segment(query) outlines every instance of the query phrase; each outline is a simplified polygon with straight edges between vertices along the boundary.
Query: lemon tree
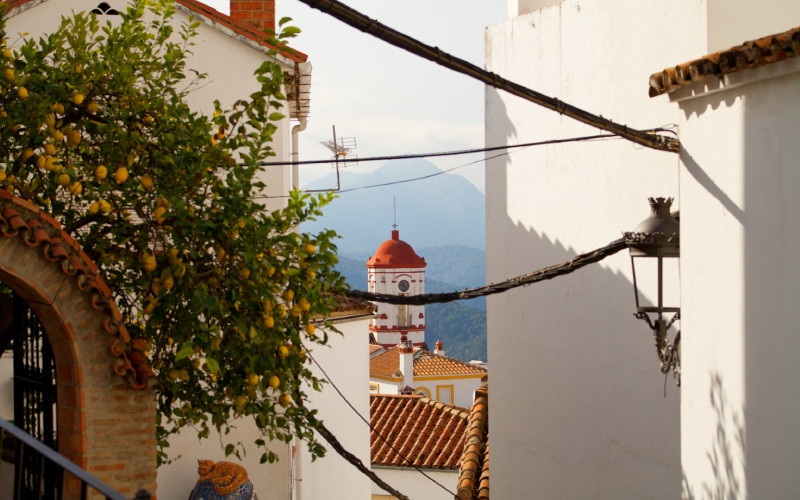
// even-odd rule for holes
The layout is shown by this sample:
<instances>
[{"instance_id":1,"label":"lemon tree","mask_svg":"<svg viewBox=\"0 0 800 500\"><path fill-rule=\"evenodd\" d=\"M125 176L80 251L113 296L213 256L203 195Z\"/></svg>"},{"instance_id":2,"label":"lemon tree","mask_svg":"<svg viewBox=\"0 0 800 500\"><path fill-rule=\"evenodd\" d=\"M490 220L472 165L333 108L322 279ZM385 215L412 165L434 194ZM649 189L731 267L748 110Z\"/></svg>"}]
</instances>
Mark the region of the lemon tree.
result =
<instances>
[{"instance_id":1,"label":"lemon tree","mask_svg":"<svg viewBox=\"0 0 800 500\"><path fill-rule=\"evenodd\" d=\"M58 31L38 40L8 34L1 21L0 86L0 186L51 213L97 263L115 298L131 336L147 340L150 360L158 376L159 441L163 460L169 434L185 426L193 426L205 438L213 427L224 433L232 419L251 416L263 433L253 439L265 448L262 460L275 460L268 443L301 435L315 456L325 452L312 433L313 412L305 407L304 387L318 388L320 383L309 370L303 346L327 341L321 329L315 330L310 320L330 313L333 298L346 285L333 267L336 257L332 231L304 235L295 230L301 222L318 215L330 196L292 194L285 209L267 213L257 199L265 187L259 180L260 162L273 154L270 144L282 108L282 70L272 57L254 71L260 89L224 110L217 101L213 117L194 112L186 105L186 97L205 77L186 66L198 24L195 20L176 27L173 4L161 0L150 2L138 0L113 23L101 23L92 14L77 14L63 19ZM280 47L297 29L288 27L274 41ZM240 444L229 443L225 452L237 453Z\"/></svg>"}]
</instances>

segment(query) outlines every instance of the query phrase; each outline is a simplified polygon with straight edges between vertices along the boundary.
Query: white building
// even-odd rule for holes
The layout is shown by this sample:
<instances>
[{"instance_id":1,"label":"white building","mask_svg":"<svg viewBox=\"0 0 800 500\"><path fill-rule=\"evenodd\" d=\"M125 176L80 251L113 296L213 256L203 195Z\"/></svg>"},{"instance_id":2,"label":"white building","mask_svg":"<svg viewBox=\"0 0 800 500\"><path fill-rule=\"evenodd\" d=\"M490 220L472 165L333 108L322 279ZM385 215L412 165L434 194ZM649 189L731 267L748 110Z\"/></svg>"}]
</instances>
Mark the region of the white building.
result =
<instances>
[{"instance_id":1,"label":"white building","mask_svg":"<svg viewBox=\"0 0 800 500\"><path fill-rule=\"evenodd\" d=\"M675 125L682 146L680 155L644 149L624 140L577 142L534 148L487 161L487 281L494 282L566 261L578 254L601 247L637 225L647 214L647 196L675 197L681 220L680 292L682 343L682 388L660 374L648 326L632 317L634 310L630 260L623 252L565 277L488 298L488 352L493 365L491 420L493 494L497 498L634 498L717 497L788 498L800 491L800 477L790 469L800 460L800 397L794 387L800 381L797 303L800 298L800 270L793 255L800 238L797 170L800 92L797 38L766 52L733 51L735 73L718 76L676 89L668 98L649 99L646 86L651 73L772 33L781 33L799 24L800 4L792 1L646 0L511 0L508 21L488 28L486 65L490 72L638 130ZM486 139L487 146L592 135L600 131L490 88L487 92Z\"/></svg>"},{"instance_id":2,"label":"white building","mask_svg":"<svg viewBox=\"0 0 800 500\"><path fill-rule=\"evenodd\" d=\"M399 239L399 231L394 229L391 238L380 245L373 256L367 260L368 278L368 292L401 295L419 295L424 293L426 263L424 259L416 254L411 245ZM415 305L378 303L377 317L370 322L369 330L376 343L386 347L394 346L406 339L418 346L424 345L425 324L424 305Z\"/></svg>"}]
</instances>

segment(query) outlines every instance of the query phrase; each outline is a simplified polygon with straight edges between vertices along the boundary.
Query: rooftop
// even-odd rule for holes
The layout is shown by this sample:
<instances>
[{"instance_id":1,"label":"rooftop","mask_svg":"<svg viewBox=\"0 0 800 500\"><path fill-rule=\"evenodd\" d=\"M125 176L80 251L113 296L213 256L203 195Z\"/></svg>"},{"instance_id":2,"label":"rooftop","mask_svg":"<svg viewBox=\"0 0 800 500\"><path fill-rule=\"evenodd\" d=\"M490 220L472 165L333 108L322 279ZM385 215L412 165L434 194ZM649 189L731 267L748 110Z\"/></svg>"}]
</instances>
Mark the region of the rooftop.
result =
<instances>
[{"instance_id":1,"label":"rooftop","mask_svg":"<svg viewBox=\"0 0 800 500\"><path fill-rule=\"evenodd\" d=\"M755 68L790 58L797 57L800 52L800 27L782 33L768 36L732 47L727 50L718 52L665 69L650 76L649 85L649 93L651 97L671 92L676 89L694 83L715 78L721 78L725 75L746 69Z\"/></svg>"},{"instance_id":2,"label":"rooftop","mask_svg":"<svg viewBox=\"0 0 800 500\"><path fill-rule=\"evenodd\" d=\"M424 349L415 348L413 368L415 377L458 375L484 375L488 373L487 369L434 353ZM400 349L396 346L374 356L370 360L370 375L390 377L396 376L400 369Z\"/></svg>"},{"instance_id":3,"label":"rooftop","mask_svg":"<svg viewBox=\"0 0 800 500\"><path fill-rule=\"evenodd\" d=\"M370 436L371 458L372 465L379 466L410 467L457 470L464 448L464 437L467 430L469 413L459 408L416 395L370 395L370 422L372 430Z\"/></svg>"},{"instance_id":4,"label":"rooftop","mask_svg":"<svg viewBox=\"0 0 800 500\"><path fill-rule=\"evenodd\" d=\"M476 391L474 403L470 413L467 433L464 445L464 451L460 461L456 498L460 500L471 500L475 499L482 500L489 499L489 434L488 411L488 385L484 385Z\"/></svg>"}]
</instances>

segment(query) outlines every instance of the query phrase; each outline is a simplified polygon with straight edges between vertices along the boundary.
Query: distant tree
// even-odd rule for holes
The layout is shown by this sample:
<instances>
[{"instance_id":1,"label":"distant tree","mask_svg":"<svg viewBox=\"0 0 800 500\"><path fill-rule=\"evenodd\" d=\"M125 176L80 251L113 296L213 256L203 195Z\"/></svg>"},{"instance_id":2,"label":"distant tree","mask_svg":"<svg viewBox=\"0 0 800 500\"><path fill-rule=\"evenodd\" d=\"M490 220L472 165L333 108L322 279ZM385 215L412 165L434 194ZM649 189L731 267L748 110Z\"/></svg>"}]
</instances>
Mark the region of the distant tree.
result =
<instances>
[{"instance_id":1,"label":"distant tree","mask_svg":"<svg viewBox=\"0 0 800 500\"><path fill-rule=\"evenodd\" d=\"M152 365L158 374L159 443L166 446L168 434L193 425L202 439L214 426L224 434L232 418L250 416L263 432L256 444L266 447L271 439L289 441L294 433L306 440L314 457L325 452L312 433L314 413L303 405L305 384L318 390L320 382L307 367L304 343L326 343L327 337L311 321L330 313L334 292L342 291L345 283L333 267L337 260L332 231L302 235L294 229L302 222L319 215L330 195L313 198L293 192L285 209L267 213L254 199L265 187L258 179L260 161L273 154L270 144L282 106L282 72L273 55L254 72L260 89L224 110L217 101L211 118L190 110L185 97L205 77L186 67L198 21L176 27L172 2L136 0L115 22L102 23L92 14L77 14L63 20L58 30L42 39L8 39L3 20L0 73L0 185L54 216L97 263L116 300L131 336L146 340ZM298 29L285 27L274 43L281 47ZM261 460L273 461L277 455L266 449ZM226 453L236 453L240 446L228 442Z\"/></svg>"}]
</instances>

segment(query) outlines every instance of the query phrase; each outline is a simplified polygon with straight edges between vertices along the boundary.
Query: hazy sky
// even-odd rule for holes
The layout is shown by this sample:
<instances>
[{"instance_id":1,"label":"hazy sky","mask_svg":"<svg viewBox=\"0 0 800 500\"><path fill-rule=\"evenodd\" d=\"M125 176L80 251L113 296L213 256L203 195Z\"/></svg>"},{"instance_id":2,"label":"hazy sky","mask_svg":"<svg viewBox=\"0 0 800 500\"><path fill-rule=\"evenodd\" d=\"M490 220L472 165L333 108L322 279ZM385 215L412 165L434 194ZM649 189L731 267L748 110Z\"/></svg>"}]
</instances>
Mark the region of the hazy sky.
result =
<instances>
[{"instance_id":1,"label":"hazy sky","mask_svg":"<svg viewBox=\"0 0 800 500\"><path fill-rule=\"evenodd\" d=\"M378 40L296 0L276 0L277 18L289 16L302 32L291 45L308 55L313 67L312 78L311 110L308 128L300 134L300 157L304 160L329 159L332 153L319 142L332 139L332 125L336 126L337 137L355 137L358 157L393 155L479 148L484 146L483 123L484 92L482 84ZM503 0L407 0L403 2L389 2L381 0L344 0L347 5L401 32L483 68L484 28L505 18L507 3ZM480 159L481 154L430 160L442 169L465 165ZM466 177L483 191L483 163L478 163L454 171ZM305 184L331 171L331 166L301 166L301 183ZM383 163L363 163L349 168L354 172L369 172ZM228 12L227 0L206 2L222 12Z\"/></svg>"}]
</instances>

